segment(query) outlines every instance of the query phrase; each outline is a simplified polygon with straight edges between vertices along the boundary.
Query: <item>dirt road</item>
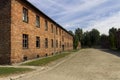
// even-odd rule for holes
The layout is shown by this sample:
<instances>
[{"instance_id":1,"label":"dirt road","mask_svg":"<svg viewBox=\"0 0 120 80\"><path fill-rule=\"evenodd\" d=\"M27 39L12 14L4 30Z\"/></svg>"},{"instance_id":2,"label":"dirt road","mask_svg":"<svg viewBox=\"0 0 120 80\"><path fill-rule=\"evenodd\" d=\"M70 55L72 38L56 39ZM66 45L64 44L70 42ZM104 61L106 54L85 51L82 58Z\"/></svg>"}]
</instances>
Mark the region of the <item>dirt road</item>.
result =
<instances>
[{"instance_id":1,"label":"dirt road","mask_svg":"<svg viewBox=\"0 0 120 80\"><path fill-rule=\"evenodd\" d=\"M110 54L110 53L95 49L85 49L83 50L82 50L76 53L71 56L66 60L62 63L57 66L53 67L53 68L51 67L47 70L41 72L37 71L36 72L36 73L29 75L26 76L16 80L120 80L120 57L116 56L117 55Z\"/></svg>"}]
</instances>

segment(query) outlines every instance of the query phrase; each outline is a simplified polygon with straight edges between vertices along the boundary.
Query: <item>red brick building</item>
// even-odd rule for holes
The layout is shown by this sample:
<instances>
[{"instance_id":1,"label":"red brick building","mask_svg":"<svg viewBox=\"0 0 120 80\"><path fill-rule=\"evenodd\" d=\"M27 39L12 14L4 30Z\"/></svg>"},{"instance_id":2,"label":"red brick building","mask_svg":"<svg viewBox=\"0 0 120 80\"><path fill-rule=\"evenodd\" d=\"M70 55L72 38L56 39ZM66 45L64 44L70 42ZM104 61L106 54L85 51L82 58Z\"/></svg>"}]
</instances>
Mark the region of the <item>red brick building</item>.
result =
<instances>
[{"instance_id":1,"label":"red brick building","mask_svg":"<svg viewBox=\"0 0 120 80\"><path fill-rule=\"evenodd\" d=\"M72 50L73 48L73 36L66 30L50 18L26 0L0 0L0 64L8 64L21 62L25 60L49 55L57 53L65 50Z\"/></svg>"}]
</instances>

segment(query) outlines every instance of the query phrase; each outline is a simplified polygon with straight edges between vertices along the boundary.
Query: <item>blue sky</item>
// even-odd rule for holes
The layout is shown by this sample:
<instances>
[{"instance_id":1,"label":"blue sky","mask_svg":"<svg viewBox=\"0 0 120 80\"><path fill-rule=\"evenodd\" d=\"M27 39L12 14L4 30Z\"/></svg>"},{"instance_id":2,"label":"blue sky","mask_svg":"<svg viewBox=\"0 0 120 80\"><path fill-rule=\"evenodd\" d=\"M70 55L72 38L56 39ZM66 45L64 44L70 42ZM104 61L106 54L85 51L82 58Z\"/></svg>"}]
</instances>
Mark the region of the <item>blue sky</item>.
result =
<instances>
[{"instance_id":1,"label":"blue sky","mask_svg":"<svg viewBox=\"0 0 120 80\"><path fill-rule=\"evenodd\" d=\"M65 29L74 31L77 28L81 28L85 31L90 30L94 28L98 29L101 33L102 34L108 34L108 30L112 27L120 28L120 0L27 0L29 1L38 8L54 20L65 28Z\"/></svg>"}]
</instances>

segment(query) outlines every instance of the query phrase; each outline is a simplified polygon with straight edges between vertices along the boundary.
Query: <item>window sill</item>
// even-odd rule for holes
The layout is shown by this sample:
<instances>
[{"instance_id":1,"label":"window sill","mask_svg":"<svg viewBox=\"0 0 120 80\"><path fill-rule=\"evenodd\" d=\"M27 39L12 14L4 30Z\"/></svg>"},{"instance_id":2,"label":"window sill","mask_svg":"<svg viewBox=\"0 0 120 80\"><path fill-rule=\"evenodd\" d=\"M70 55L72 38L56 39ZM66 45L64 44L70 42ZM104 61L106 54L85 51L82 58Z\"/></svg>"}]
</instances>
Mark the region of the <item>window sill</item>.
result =
<instances>
[{"instance_id":1,"label":"window sill","mask_svg":"<svg viewBox=\"0 0 120 80\"><path fill-rule=\"evenodd\" d=\"M36 49L40 49L40 47L36 47Z\"/></svg>"},{"instance_id":2,"label":"window sill","mask_svg":"<svg viewBox=\"0 0 120 80\"><path fill-rule=\"evenodd\" d=\"M28 21L23 20L23 22L28 23Z\"/></svg>"},{"instance_id":3,"label":"window sill","mask_svg":"<svg viewBox=\"0 0 120 80\"><path fill-rule=\"evenodd\" d=\"M23 48L23 50L28 50L30 48Z\"/></svg>"},{"instance_id":4,"label":"window sill","mask_svg":"<svg viewBox=\"0 0 120 80\"><path fill-rule=\"evenodd\" d=\"M41 27L36 25L37 28L39 28Z\"/></svg>"}]
</instances>

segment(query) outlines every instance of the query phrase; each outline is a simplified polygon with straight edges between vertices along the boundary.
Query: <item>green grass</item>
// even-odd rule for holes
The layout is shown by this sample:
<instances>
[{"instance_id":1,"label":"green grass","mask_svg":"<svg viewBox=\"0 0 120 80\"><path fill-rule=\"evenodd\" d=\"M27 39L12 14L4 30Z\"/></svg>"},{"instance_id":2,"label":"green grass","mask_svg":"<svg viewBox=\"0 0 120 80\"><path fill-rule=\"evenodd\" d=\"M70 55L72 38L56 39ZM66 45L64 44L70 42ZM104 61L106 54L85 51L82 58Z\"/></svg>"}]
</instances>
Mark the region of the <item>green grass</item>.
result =
<instances>
[{"instance_id":1,"label":"green grass","mask_svg":"<svg viewBox=\"0 0 120 80\"><path fill-rule=\"evenodd\" d=\"M22 65L35 66L43 66L53 61L57 60L66 56L74 52L77 52L79 50L73 50L73 51L61 53L62 54L58 54L54 56L48 57L41 59L29 62L22 64Z\"/></svg>"},{"instance_id":2,"label":"green grass","mask_svg":"<svg viewBox=\"0 0 120 80\"><path fill-rule=\"evenodd\" d=\"M60 54L56 54L56 55L44 58L37 60L29 62L23 64L21 65L35 66L42 66L47 64L51 62L59 59L71 54L72 53L79 51L77 50L73 50L71 51L65 52ZM21 68L7 67L0 67L0 77L5 76L16 74L19 74L31 71L34 69L26 68Z\"/></svg>"},{"instance_id":3,"label":"green grass","mask_svg":"<svg viewBox=\"0 0 120 80\"><path fill-rule=\"evenodd\" d=\"M6 76L10 75L23 73L27 72L32 71L32 69L26 68L19 68L7 67L0 67L0 76Z\"/></svg>"},{"instance_id":4,"label":"green grass","mask_svg":"<svg viewBox=\"0 0 120 80\"><path fill-rule=\"evenodd\" d=\"M70 51L72 52L76 52L80 50L81 49L77 49L75 50Z\"/></svg>"}]
</instances>

